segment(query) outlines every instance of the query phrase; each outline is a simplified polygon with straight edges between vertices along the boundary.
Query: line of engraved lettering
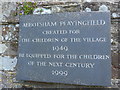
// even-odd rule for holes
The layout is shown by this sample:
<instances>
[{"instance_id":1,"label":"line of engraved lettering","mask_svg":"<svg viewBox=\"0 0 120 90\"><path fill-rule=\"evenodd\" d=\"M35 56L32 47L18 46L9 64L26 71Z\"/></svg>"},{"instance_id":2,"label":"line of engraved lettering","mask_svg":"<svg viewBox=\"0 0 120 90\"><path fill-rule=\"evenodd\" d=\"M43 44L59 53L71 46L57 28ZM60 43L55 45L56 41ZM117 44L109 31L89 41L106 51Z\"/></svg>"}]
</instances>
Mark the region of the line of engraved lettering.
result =
<instances>
[{"instance_id":1,"label":"line of engraved lettering","mask_svg":"<svg viewBox=\"0 0 120 90\"><path fill-rule=\"evenodd\" d=\"M25 57L25 54L23 53L19 53L19 57Z\"/></svg>"},{"instance_id":2,"label":"line of engraved lettering","mask_svg":"<svg viewBox=\"0 0 120 90\"><path fill-rule=\"evenodd\" d=\"M99 38L83 38L83 41L86 42L106 42L106 38L105 37L101 37Z\"/></svg>"},{"instance_id":3,"label":"line of engraved lettering","mask_svg":"<svg viewBox=\"0 0 120 90\"><path fill-rule=\"evenodd\" d=\"M68 68L72 67L71 68L77 67L82 68L94 68L95 67L95 63L76 63L68 62L70 63L65 63L65 67L70 67Z\"/></svg>"},{"instance_id":4,"label":"line of engraved lettering","mask_svg":"<svg viewBox=\"0 0 120 90\"><path fill-rule=\"evenodd\" d=\"M39 22L35 23L23 23L23 27L40 27L38 26L43 27L49 27L56 26L58 24L55 22Z\"/></svg>"},{"instance_id":5,"label":"line of engraved lettering","mask_svg":"<svg viewBox=\"0 0 120 90\"><path fill-rule=\"evenodd\" d=\"M42 31L42 34L46 35L57 34L61 35L66 34L80 34L80 30L44 30L46 31Z\"/></svg>"},{"instance_id":6,"label":"line of engraved lettering","mask_svg":"<svg viewBox=\"0 0 120 90\"><path fill-rule=\"evenodd\" d=\"M80 25L87 26L92 26L105 25L106 24L105 20L82 20L84 21L80 20L82 21L79 20L77 21L60 21L59 24L56 22L44 22L30 23L23 23L23 25L21 26L26 27L54 27L59 25L60 26L82 26Z\"/></svg>"},{"instance_id":7,"label":"line of engraved lettering","mask_svg":"<svg viewBox=\"0 0 120 90\"><path fill-rule=\"evenodd\" d=\"M29 39L31 38L23 38L21 39L22 43L27 43L31 42L31 41L35 43L40 42L38 43L43 42L45 43L46 41L47 43L52 42L60 42L58 41L63 42L68 42L68 38L35 38L31 40ZM80 42L84 42L82 41L90 43L93 42L93 43L100 42L107 42L106 37L92 38L87 37L83 38L70 38L70 42L77 42L75 43Z\"/></svg>"},{"instance_id":8,"label":"line of engraved lettering","mask_svg":"<svg viewBox=\"0 0 120 90\"><path fill-rule=\"evenodd\" d=\"M82 21L83 20L79 21L60 21L59 24L61 26L81 26L79 25L88 26L93 26L98 25L96 26L101 25L105 25L106 24L105 20L88 20Z\"/></svg>"},{"instance_id":9,"label":"line of engraved lettering","mask_svg":"<svg viewBox=\"0 0 120 90\"><path fill-rule=\"evenodd\" d=\"M30 42L30 39L28 38L23 38L21 39L22 43L26 43Z\"/></svg>"},{"instance_id":10,"label":"line of engraved lettering","mask_svg":"<svg viewBox=\"0 0 120 90\"><path fill-rule=\"evenodd\" d=\"M70 42L75 42L73 43L77 42L75 43L80 42L81 42L81 38L70 38Z\"/></svg>"},{"instance_id":11,"label":"line of engraved lettering","mask_svg":"<svg viewBox=\"0 0 120 90\"><path fill-rule=\"evenodd\" d=\"M95 60L99 59L103 60L104 59L110 59L110 56L108 55L79 55L79 59L92 59L90 60L97 59Z\"/></svg>"},{"instance_id":12,"label":"line of engraved lettering","mask_svg":"<svg viewBox=\"0 0 120 90\"><path fill-rule=\"evenodd\" d=\"M48 59L52 57L50 54L29 54L27 53L24 55L28 58L44 58Z\"/></svg>"},{"instance_id":13,"label":"line of engraved lettering","mask_svg":"<svg viewBox=\"0 0 120 90\"><path fill-rule=\"evenodd\" d=\"M36 62L37 66L47 66L47 62L42 62L38 61Z\"/></svg>"},{"instance_id":14,"label":"line of engraved lettering","mask_svg":"<svg viewBox=\"0 0 120 90\"><path fill-rule=\"evenodd\" d=\"M78 59L78 55L74 54L67 54L66 57L68 59Z\"/></svg>"},{"instance_id":15,"label":"line of engraved lettering","mask_svg":"<svg viewBox=\"0 0 120 90\"><path fill-rule=\"evenodd\" d=\"M68 38L61 38L60 41L63 42L68 42Z\"/></svg>"},{"instance_id":16,"label":"line of engraved lettering","mask_svg":"<svg viewBox=\"0 0 120 90\"><path fill-rule=\"evenodd\" d=\"M45 42L43 43L48 42L59 42L59 38L34 38L36 39L32 39L32 42L36 43L39 42Z\"/></svg>"},{"instance_id":17,"label":"line of engraved lettering","mask_svg":"<svg viewBox=\"0 0 120 90\"><path fill-rule=\"evenodd\" d=\"M33 66L34 65L34 61L29 61L26 63L30 66Z\"/></svg>"},{"instance_id":18,"label":"line of engraved lettering","mask_svg":"<svg viewBox=\"0 0 120 90\"><path fill-rule=\"evenodd\" d=\"M61 76L67 76L68 75L68 71L60 70L52 70L52 75Z\"/></svg>"},{"instance_id":19,"label":"line of engraved lettering","mask_svg":"<svg viewBox=\"0 0 120 90\"><path fill-rule=\"evenodd\" d=\"M105 60L110 59L110 55L90 55L92 54L87 55L83 55L71 54L63 55L65 54L52 54L54 55L48 54L30 54L26 53L26 54L21 53L20 52L19 57L34 58L43 58L50 59L48 58L59 59L66 59L77 60L82 59L82 60L86 59L93 60L99 60L97 59L101 60Z\"/></svg>"},{"instance_id":20,"label":"line of engraved lettering","mask_svg":"<svg viewBox=\"0 0 120 90\"><path fill-rule=\"evenodd\" d=\"M52 49L53 47L53 51L68 51L68 46L53 46Z\"/></svg>"},{"instance_id":21,"label":"line of engraved lettering","mask_svg":"<svg viewBox=\"0 0 120 90\"><path fill-rule=\"evenodd\" d=\"M48 62L48 66L53 67L63 67L63 62Z\"/></svg>"},{"instance_id":22,"label":"line of engraved lettering","mask_svg":"<svg viewBox=\"0 0 120 90\"><path fill-rule=\"evenodd\" d=\"M41 67L45 66L43 67L47 66L52 67L62 67L75 68L89 68L87 69L94 68L95 67L95 63L87 63L86 61L86 63L72 62L62 63L64 62L48 62L48 65L47 62L43 62L37 61L35 65L35 63L35 61L28 61L27 64L31 66L36 65L39 66L43 66Z\"/></svg>"},{"instance_id":23,"label":"line of engraved lettering","mask_svg":"<svg viewBox=\"0 0 120 90\"><path fill-rule=\"evenodd\" d=\"M65 57L65 55L63 54L55 54L54 53L53 58L58 59L64 59Z\"/></svg>"}]
</instances>

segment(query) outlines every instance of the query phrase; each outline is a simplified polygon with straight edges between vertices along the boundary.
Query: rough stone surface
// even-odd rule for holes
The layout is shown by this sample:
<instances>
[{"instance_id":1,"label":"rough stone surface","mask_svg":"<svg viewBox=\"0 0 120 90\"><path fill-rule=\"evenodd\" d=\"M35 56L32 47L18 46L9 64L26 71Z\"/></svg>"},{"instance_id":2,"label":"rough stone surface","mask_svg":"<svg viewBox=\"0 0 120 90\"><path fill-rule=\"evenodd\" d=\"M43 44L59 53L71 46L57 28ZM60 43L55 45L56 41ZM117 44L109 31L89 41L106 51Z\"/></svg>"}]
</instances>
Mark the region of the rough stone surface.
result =
<instances>
[{"instance_id":1,"label":"rough stone surface","mask_svg":"<svg viewBox=\"0 0 120 90\"><path fill-rule=\"evenodd\" d=\"M11 15L11 11L12 12L16 10L16 3L10 2L6 3L8 2L5 3L4 1L2 4L2 17L1 15L2 21L7 21L5 20L12 18L10 17L14 17L15 16Z\"/></svg>"},{"instance_id":2,"label":"rough stone surface","mask_svg":"<svg viewBox=\"0 0 120 90\"><path fill-rule=\"evenodd\" d=\"M2 40L2 25L0 25L0 44Z\"/></svg>"},{"instance_id":3,"label":"rough stone surface","mask_svg":"<svg viewBox=\"0 0 120 90\"><path fill-rule=\"evenodd\" d=\"M112 87L116 88L120 87L120 68L118 63L120 63L118 60L119 60L120 56L119 57L120 51L120 47L119 49L120 44L120 40L118 38L118 33L120 33L118 29L119 29L120 23L117 22L120 21L120 10L118 7L120 4L120 2L118 3L114 3L119 1L120 0L106 0L106 3L105 0L83 0L83 2L82 4L81 1L82 0L76 0L78 1L72 0L71 1L72 2L80 2L81 3L69 3L66 1L69 1L70 2L70 0L53 0L54 3L50 0L46 0L49 2L45 2L44 0L40 0L44 2L40 3L38 3L36 7L36 8L40 6L49 9L53 10L52 9L51 7L55 6L59 6L60 7L60 11L58 8L54 11L52 13L66 12L85 11L86 8L90 8L92 12L93 11L98 11L100 6L103 4L106 5L111 12L112 21L111 30L111 43L112 47L111 48L113 61L112 59L112 79L111 84L112 82ZM8 66L12 65L12 67L15 67L15 64L17 63L11 64L11 62L16 56L18 44L18 36L19 26L18 22L19 18L19 5L17 7L17 5L15 2L20 0L2 0L3 2L2 4L0 1L0 9L3 9L1 10L0 11L0 21L2 21L2 28L3 26L2 30L0 27L0 43L4 43L8 48L4 53L0 54L2 56L2 60L7 60L4 58L9 56L9 62L4 61L6 62ZM73 88L82 87L80 86L74 86L59 84L49 84L45 83L29 82L24 82L16 81L15 77L16 73L15 68L10 69L10 66L8 71L8 69L6 69L0 70L0 89L1 87L6 88L20 88L22 87L24 88L39 87L37 88L44 87L42 88L49 87L57 88L62 87L69 87ZM57 3L57 1L60 1L65 3ZM21 8L22 4L22 2L20 6ZM14 2L9 2L12 1ZM108 3L109 2L111 3Z\"/></svg>"},{"instance_id":4,"label":"rough stone surface","mask_svg":"<svg viewBox=\"0 0 120 90\"><path fill-rule=\"evenodd\" d=\"M17 58L15 57L16 58L11 58L8 56L1 57L0 55L0 63L1 67L0 65L0 70L9 70L13 71L15 67L17 62Z\"/></svg>"},{"instance_id":5,"label":"rough stone surface","mask_svg":"<svg viewBox=\"0 0 120 90\"><path fill-rule=\"evenodd\" d=\"M5 44L0 44L0 53L4 53L6 51L7 47Z\"/></svg>"}]
</instances>

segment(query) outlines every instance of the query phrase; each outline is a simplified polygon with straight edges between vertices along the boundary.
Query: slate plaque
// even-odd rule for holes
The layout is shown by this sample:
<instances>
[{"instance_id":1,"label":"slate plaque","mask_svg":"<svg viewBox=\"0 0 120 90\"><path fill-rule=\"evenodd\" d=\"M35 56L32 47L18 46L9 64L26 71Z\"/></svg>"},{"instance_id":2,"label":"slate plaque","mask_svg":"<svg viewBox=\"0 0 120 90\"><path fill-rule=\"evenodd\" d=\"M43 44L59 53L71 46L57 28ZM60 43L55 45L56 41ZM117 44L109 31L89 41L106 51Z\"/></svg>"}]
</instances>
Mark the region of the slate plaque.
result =
<instances>
[{"instance_id":1,"label":"slate plaque","mask_svg":"<svg viewBox=\"0 0 120 90\"><path fill-rule=\"evenodd\" d=\"M111 61L110 40L110 12L71 12L69 13L59 13L47 15L29 15L21 16L20 19L19 45L18 55L17 76L17 80L34 81L42 82L59 83L69 84L86 85L108 86L110 86L111 80Z\"/></svg>"}]
</instances>

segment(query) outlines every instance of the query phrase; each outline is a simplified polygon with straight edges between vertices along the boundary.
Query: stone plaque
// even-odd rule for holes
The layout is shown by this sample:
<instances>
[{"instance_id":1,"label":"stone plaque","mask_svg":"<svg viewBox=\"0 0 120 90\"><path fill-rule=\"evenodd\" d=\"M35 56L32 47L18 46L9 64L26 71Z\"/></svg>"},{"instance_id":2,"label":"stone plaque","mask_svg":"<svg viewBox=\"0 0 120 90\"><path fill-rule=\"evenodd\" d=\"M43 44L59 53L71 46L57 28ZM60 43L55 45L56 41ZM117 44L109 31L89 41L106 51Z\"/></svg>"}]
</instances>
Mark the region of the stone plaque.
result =
<instances>
[{"instance_id":1,"label":"stone plaque","mask_svg":"<svg viewBox=\"0 0 120 90\"><path fill-rule=\"evenodd\" d=\"M21 16L20 19L19 45L18 56L17 76L17 80L34 81L42 82L55 83L73 84L82 85L89 85L106 86L110 86L111 80L111 60L110 39L110 12L73 12L69 13L61 13L46 15L31 15Z\"/></svg>"}]
</instances>

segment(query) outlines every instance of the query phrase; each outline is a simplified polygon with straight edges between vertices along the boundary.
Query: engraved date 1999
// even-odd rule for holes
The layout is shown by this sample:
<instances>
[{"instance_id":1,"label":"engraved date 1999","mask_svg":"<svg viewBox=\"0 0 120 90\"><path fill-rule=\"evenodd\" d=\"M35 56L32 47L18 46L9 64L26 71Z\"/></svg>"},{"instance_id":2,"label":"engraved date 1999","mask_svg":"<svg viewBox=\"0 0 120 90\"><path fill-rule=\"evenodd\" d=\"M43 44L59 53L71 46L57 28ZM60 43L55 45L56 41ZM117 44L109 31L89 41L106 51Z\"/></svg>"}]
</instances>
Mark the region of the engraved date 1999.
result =
<instances>
[{"instance_id":1,"label":"engraved date 1999","mask_svg":"<svg viewBox=\"0 0 120 90\"><path fill-rule=\"evenodd\" d=\"M61 76L67 76L68 75L68 71L64 71L60 70L61 71L56 70L52 70L52 75Z\"/></svg>"}]
</instances>

